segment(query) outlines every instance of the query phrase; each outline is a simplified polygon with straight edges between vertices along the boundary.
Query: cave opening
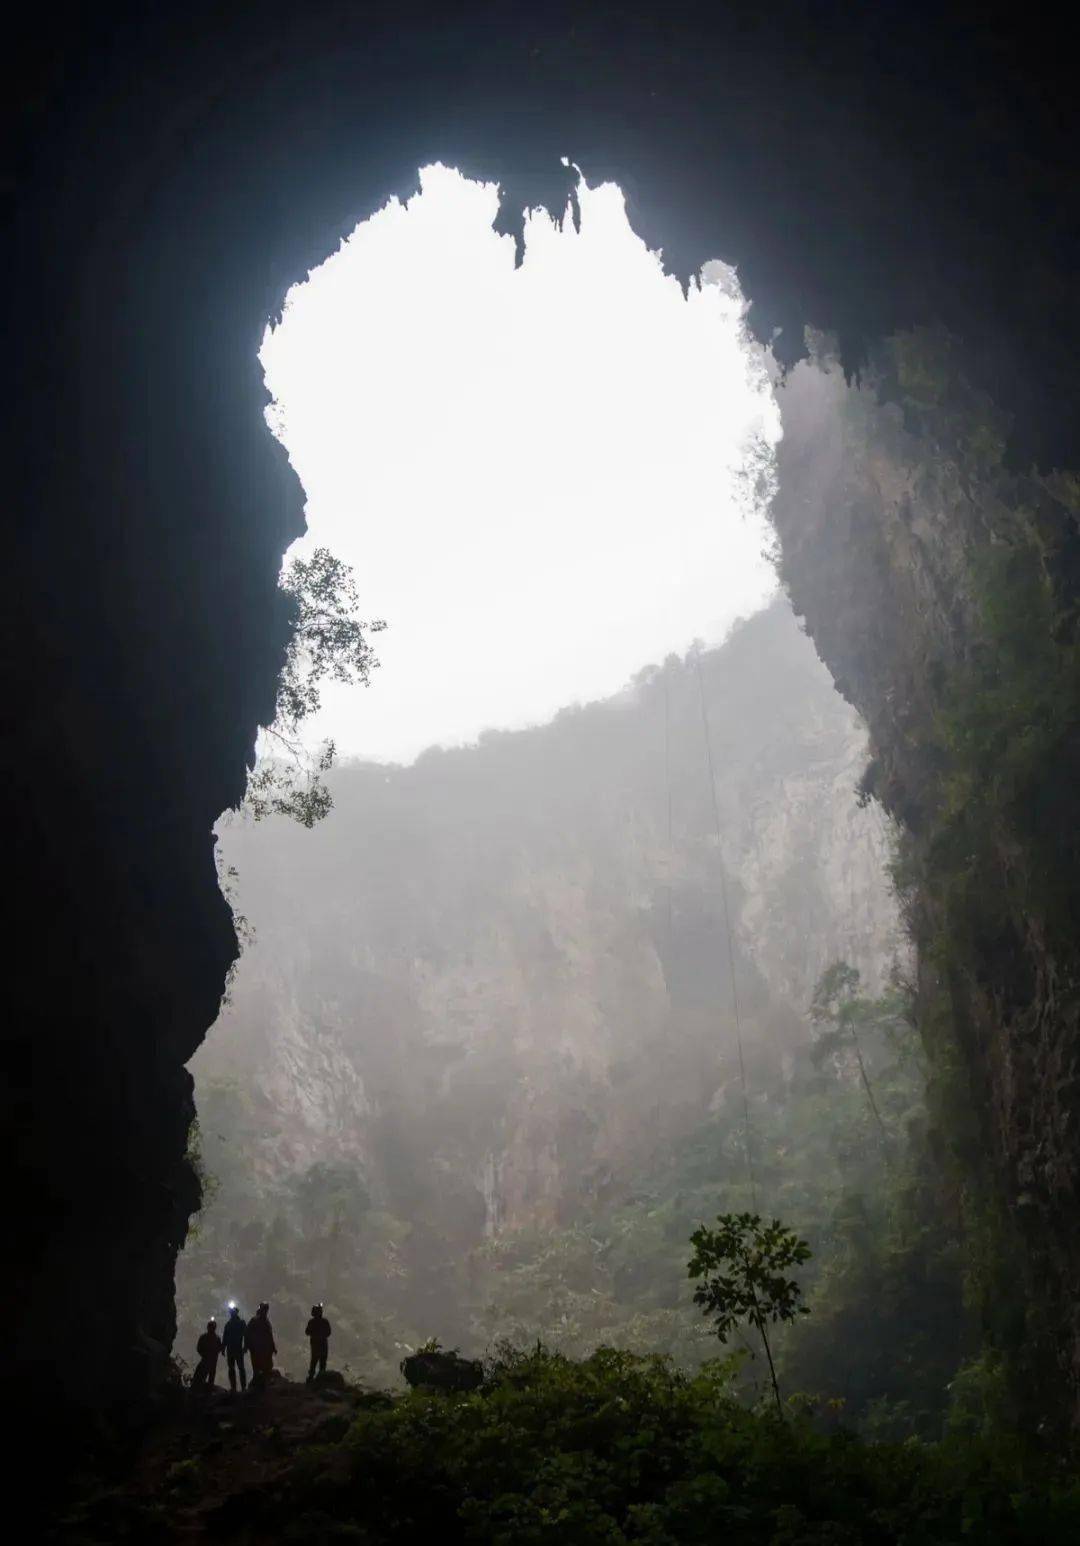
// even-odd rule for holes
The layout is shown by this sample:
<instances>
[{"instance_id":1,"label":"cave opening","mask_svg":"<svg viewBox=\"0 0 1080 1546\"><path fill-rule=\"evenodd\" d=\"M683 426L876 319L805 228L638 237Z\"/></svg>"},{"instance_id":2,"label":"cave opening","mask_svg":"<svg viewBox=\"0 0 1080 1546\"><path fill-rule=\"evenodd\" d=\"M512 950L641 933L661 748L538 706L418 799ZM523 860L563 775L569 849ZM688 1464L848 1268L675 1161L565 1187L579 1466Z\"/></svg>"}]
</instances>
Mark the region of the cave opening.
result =
<instances>
[{"instance_id":1,"label":"cave opening","mask_svg":"<svg viewBox=\"0 0 1080 1546\"><path fill-rule=\"evenodd\" d=\"M288 557L330 549L354 571L362 612L387 618L369 691L330 682L304 735L311 748L334 741L333 809L312 832L281 818L226 817L219 829L220 868L246 944L218 1019L193 1061L199 1117L195 1145L208 1196L177 1269L179 1352L229 1300L274 1302L279 1329L294 1325L312 1297L334 1305L339 1360L393 1384L401 1355L435 1335L474 1354L506 1336L581 1351L603 1339L700 1363L710 1343L688 1312L680 1255L700 1196L689 1183L702 1145L713 1155L710 1200L775 1196L786 1124L808 1121L809 1085L792 1094L790 1064L807 1060L806 1008L821 971L842 958L877 1015L871 1059L891 1070L882 1030L888 971L904 952L885 871L889 836L881 813L856 806L866 730L833 686L777 586L770 512L782 439L778 370L749 333L737 273L714 260L685 288L632 231L618 186L579 180L566 210L526 212L522 245L497 230L499 189L437 164L421 170L417 195L385 205L289 294L259 353L271 401L265 415L306 491L307 532ZM795 385L813 404L843 381L817 366ZM801 1147L789 1186L821 1159ZM292 1334L282 1366L300 1372ZM856 1097L843 1121L865 1122Z\"/></svg>"},{"instance_id":2,"label":"cave opening","mask_svg":"<svg viewBox=\"0 0 1080 1546\"><path fill-rule=\"evenodd\" d=\"M306 489L307 534L292 552L326 546L350 565L361 583L361 609L389 619L376 690L358 697L331 683L313 737L331 734L342 754L408 763L426 746L464 744L484 731L539 723L566 706L617 693L640 668L699 639L717 643L736 618L756 612L775 588L763 499L747 474L751 463L767 483L780 426L767 357L747 336L737 276L716 262L685 292L632 230L618 186L579 181L565 210L528 212L519 265L513 236L496 234L500 189L436 164L420 170L418 195L383 207L287 297L281 321L267 330L260 356L271 398L268 418Z\"/></svg>"},{"instance_id":3,"label":"cave opening","mask_svg":"<svg viewBox=\"0 0 1080 1546\"><path fill-rule=\"evenodd\" d=\"M291 1372L310 1294L330 1300L336 1362L389 1385L402 1349L434 1334L473 1353L505 1331L582 1352L604 1339L694 1359L684 1273L689 1225L749 1202L728 990L738 975L759 1196L813 1241L808 1323L777 1355L782 1388L817 1392L864 1436L968 1436L937 1533L1055 1534L1032 1494L1057 1495L1066 1431L1080 1420L1078 1007L1078 487L1076 469L1077 123L1072 57L1025 13L982 7L759 7L455 8L452 13L316 3L301 7L38 8L16 18L9 351L16 394L9 587L13 960L5 1037L10 1397L34 1506L115 1417L141 1425L175 1350L190 1361L194 1313L269 1294ZM515 233L523 206L563 209L567 147L592 180L622 182L635 229L684 282L717 254L737 265L754 336L794 367L807 324L834 337L784 381L772 511L784 586L844 699L865 718L873 753L783 608L764 608L716 650L657 643L631 691L556 717L541 702L483 741L445 719L421 732L449 744L392 768L354 741L333 776L334 822L235 830L236 901L257 927L205 1055L248 1037L231 1068L195 1062L207 1200L181 1268L181 1340L175 1342L174 1266L198 1198L188 1145L193 1057L216 1016L236 937L214 866L213 824L243 797L255 727L272 716L291 609L277 578L302 524L301 489L264 423L259 338L288 289L435 155L508 193L495 230ZM236 1533L306 1533L235 1451L199 1419L206 1453L183 1458L171 1428L136 1498L93 1496L82 1538L198 1527L227 1475ZM813 1438L806 1454L827 1535L892 1493L872 1449ZM706 1465L647 1499L648 1526L681 1539L680 1508L716 1534L756 1489L709 1444ZM882 810L895 816L915 984L870 983L881 892ZM352 723L380 714L409 619L372 585L361 556L364 616L386 615L385 668ZM761 1536L801 1527L807 1496L785 1463L783 1498L762 1498ZM363 1532L368 1460L356 1447L340 1513ZM550 1424L520 1496L545 1507L552 1460ZM389 1506L431 1503L406 1455ZM487 1448L463 1485L470 1509L492 1479ZM912 1475L939 1492L938 1460L913 1448ZM733 969L724 965L723 881L737 931ZM1028 1440L1052 1451L1056 1475L1027 1469ZM610 1450L583 1476L582 1493L607 1488ZM930 1071L930 1107L909 1095L920 1058ZM990 1483L981 1458L988 1433L1006 1468ZM616 1530L641 1502L636 1459ZM423 1536L453 1536L458 1496ZM864 987L815 968L864 963ZM533 459L566 456L560 422ZM703 771L711 728L716 817ZM185 1511L162 1494L195 1487Z\"/></svg>"},{"instance_id":4,"label":"cave opening","mask_svg":"<svg viewBox=\"0 0 1080 1546\"><path fill-rule=\"evenodd\" d=\"M819 1393L864 1436L974 1436L939 1534L957 1539L986 1494L989 1532L1031 1497L1026 1441L1051 1447L1080 1419L1077 1189L1077 784L1076 129L1072 59L1022 12L888 8L611 10L606 19L497 17L488 4L414 27L397 9L316 5L227 19L219 6L105 18L92 8L28 12L29 61L16 71L10 353L18 391L11 587L14 960L6 1046L10 1251L8 1392L49 1497L103 1414L141 1422L175 1351L190 1361L194 1314L269 1293L292 1371L309 1293L331 1296L335 1362L389 1385L402 1350L433 1334L475 1352L505 1330L577 1351L608 1340L694 1359L684 1275L689 1224L749 1201L723 958L722 881L730 883L760 1195L814 1241L809 1324L777 1357L782 1385ZM234 830L238 902L259 925L196 1074L202 1125L187 1156L193 1057L215 1016L236 938L215 874L212 826L243 795L254 728L272 715L290 611L277 577L302 523L300 489L264 424L259 335L291 283L324 260L361 212L413 195L416 167L435 154L512 192L495 229L514 232L522 206L561 210L565 146L593 178L622 181L635 228L684 281L715 253L737 263L755 337L793 367L808 323L834 337L784 381L772 511L784 585L842 696L864 716L873 747L775 605L714 650L657 661L622 695L547 722L542 704L493 737L431 725L449 746L392 769L354 742L333 780L339 826ZM882 809L894 817L915 983L870 983L881 919ZM90 1528L87 1539L161 1527L162 1470ZM206 1202L182 1265L178 1343L172 1273L198 1194L191 1165L201 1143ZM173 1478L245 1472L219 1434ZM387 614L386 652L408 635L359 562L366 615ZM985 1434L1013 1449L994 1502L979 1456ZM716 1497L709 1449L704 1529L721 1530L746 1493ZM885 1050L930 1069L929 1111ZM354 724L389 701L391 657ZM816 966L864 963L864 993ZM247 1056L211 1062L243 1022ZM702 770L711 727L717 819ZM539 457L565 454L560 422ZM681 1530L665 1498L655 1528Z\"/></svg>"}]
</instances>

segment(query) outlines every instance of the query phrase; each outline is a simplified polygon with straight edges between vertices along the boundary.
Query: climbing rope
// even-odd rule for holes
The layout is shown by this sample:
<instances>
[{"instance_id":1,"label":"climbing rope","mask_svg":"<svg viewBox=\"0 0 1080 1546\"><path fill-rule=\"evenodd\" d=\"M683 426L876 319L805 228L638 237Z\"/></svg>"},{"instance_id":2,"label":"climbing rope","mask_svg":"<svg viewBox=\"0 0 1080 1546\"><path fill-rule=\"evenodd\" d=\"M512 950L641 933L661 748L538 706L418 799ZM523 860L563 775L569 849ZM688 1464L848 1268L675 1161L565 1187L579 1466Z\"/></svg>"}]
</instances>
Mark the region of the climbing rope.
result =
<instances>
[{"instance_id":1,"label":"climbing rope","mask_svg":"<svg viewBox=\"0 0 1080 1546\"><path fill-rule=\"evenodd\" d=\"M720 867L721 900L728 959L741 1091L744 1117L744 1146L746 1166L753 1208L757 1212L757 1189L752 1147L751 1122L733 944L727 883L709 718L700 659L695 662L698 685L709 782Z\"/></svg>"},{"instance_id":2,"label":"climbing rope","mask_svg":"<svg viewBox=\"0 0 1080 1546\"><path fill-rule=\"evenodd\" d=\"M673 808L670 751L670 688L669 675L665 667L663 674L664 699L663 730L664 764L664 781L666 793L666 846L665 865L666 887L666 932L663 968L666 980L672 968L673 924L673 896L672 879L673 857ZM664 1104L661 1082L657 1081L654 1114L654 1125L658 1141L661 1133ZM665 1045L670 1038L670 1008L664 1027Z\"/></svg>"},{"instance_id":3,"label":"climbing rope","mask_svg":"<svg viewBox=\"0 0 1080 1546\"><path fill-rule=\"evenodd\" d=\"M672 947L672 919L673 913L672 890L673 838L672 811L673 807L670 754L670 685L669 674L665 668L664 675L664 762L666 797L666 944L668 960L670 964Z\"/></svg>"}]
</instances>

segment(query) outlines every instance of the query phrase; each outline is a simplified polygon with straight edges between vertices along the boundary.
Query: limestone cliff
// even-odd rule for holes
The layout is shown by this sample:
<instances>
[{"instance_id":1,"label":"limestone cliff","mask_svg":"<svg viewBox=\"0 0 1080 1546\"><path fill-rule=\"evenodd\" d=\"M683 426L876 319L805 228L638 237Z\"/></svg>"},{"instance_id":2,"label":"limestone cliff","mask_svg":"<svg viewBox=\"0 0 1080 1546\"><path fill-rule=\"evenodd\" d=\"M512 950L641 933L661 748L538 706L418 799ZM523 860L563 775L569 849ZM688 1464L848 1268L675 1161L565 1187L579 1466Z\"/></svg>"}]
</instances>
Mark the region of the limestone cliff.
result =
<instances>
[{"instance_id":1,"label":"limestone cliff","mask_svg":"<svg viewBox=\"0 0 1080 1546\"><path fill-rule=\"evenodd\" d=\"M1075 794L1078 771L1077 579L1080 574L1080 508L1075 477L1011 473L1003 461L1009 423L970 383L961 346L941 332L903 335L883 350L872 382L849 387L836 369L799 366L783 391L785 427L774 516L783 547L783 573L794 602L841 689L868 719L873 754L864 787L902 822L905 907L919 948L921 1023L933 1066L939 1135L968 1210L971 1288L981 1302L988 1342L1010 1360L1018 1395L1043 1415L1080 1414L1080 1258L1076 1225L1080 1163L1080 966L1074 926L1080 909ZM1044 1372L1056 1361L1062 1377L1056 1389Z\"/></svg>"},{"instance_id":2,"label":"limestone cliff","mask_svg":"<svg viewBox=\"0 0 1080 1546\"><path fill-rule=\"evenodd\" d=\"M459 1210L467 1237L527 1224L564 1222L626 1177L656 1146L699 1119L734 1071L735 1029L721 886L725 880L731 908L735 980L749 1067L805 1037L804 1014L816 976L836 956L849 958L876 987L900 946L895 903L886 878L887 836L881 812L856 805L866 739L783 602L739 628L724 648L646 673L619 699L564 713L543 729L486 736L472 749L428 753L411 767L348 766L336 774L334 814L312 834L282 824L226 828L222 847L240 875L240 904L257 931L222 1017L193 1063L198 1086L234 1078L257 1099L263 1131L254 1153L266 1179L345 1159L359 1167L376 1198L414 1213L422 1197ZM716 775L718 845L705 742L706 717Z\"/></svg>"}]
</instances>

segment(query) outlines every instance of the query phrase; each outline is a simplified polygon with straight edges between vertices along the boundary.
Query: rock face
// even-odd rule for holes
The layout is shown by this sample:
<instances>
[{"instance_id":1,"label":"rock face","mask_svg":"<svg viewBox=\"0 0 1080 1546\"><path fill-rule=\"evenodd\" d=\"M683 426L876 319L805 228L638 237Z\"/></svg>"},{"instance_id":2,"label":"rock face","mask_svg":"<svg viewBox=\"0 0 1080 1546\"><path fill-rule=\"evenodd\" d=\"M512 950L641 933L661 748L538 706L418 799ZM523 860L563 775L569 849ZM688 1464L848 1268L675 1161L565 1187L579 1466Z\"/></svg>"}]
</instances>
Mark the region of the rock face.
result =
<instances>
[{"instance_id":1,"label":"rock face","mask_svg":"<svg viewBox=\"0 0 1080 1546\"><path fill-rule=\"evenodd\" d=\"M868 786L903 825L908 917L919 949L921 1024L934 1069L940 1131L967 1199L973 1261L998 1264L973 1270L989 1342L1010 1360L1019 1395L1040 1414L1080 1421L1080 1240L1075 1225L1080 1194L1080 964L1074 927L1080 908L1075 792L1078 785L1077 580L1080 575L1080 505L1075 478L1013 475L1002 464L1007 423L964 374L965 353L945 334L901 336L883 353L876 391L846 386L839 372L799 366L786 386L779 494L774 509L790 595L843 693L866 715L873 742ZM1045 1371L1056 1362L1062 1374L1056 1390Z\"/></svg>"},{"instance_id":2,"label":"rock face","mask_svg":"<svg viewBox=\"0 0 1080 1546\"><path fill-rule=\"evenodd\" d=\"M402 1360L401 1371L408 1385L447 1390L476 1390L483 1384L483 1366L477 1361L463 1359L454 1352L432 1351L421 1351Z\"/></svg>"},{"instance_id":3,"label":"rock face","mask_svg":"<svg viewBox=\"0 0 1080 1546\"><path fill-rule=\"evenodd\" d=\"M782 601L738 629L723 649L646 674L620 699L564 713L544 729L485 737L474 749L428 753L410 768L344 767L335 778L335 811L311 834L280 823L225 831L225 858L239 870L242 909L257 930L225 1012L193 1063L197 1081L240 1080L266 1115L254 1158L268 1181L319 1164L356 1163L376 1198L407 1212L409 1186L445 1188L444 1205L460 1209L464 1239L532 1224L568 1223L670 1136L701 1119L717 1089L736 1075L736 1028L723 899L730 906L735 982L748 1068L805 1035L805 1010L820 970L843 955L877 988L900 945L882 814L855 804L866 739ZM716 810L710 794L703 697L716 779Z\"/></svg>"},{"instance_id":4,"label":"rock face","mask_svg":"<svg viewBox=\"0 0 1080 1546\"><path fill-rule=\"evenodd\" d=\"M90 213L95 185L90 174L52 208L24 210L20 254L30 269L14 287L35 323L12 364L29 398L50 403L48 437L22 439L19 462L26 504L11 560L18 593L7 613L8 711L19 732L10 749L8 875L19 897L5 1029L4 1129L12 1264L3 1284L6 1323L20 1325L31 1307L50 1335L15 1338L5 1369L32 1400L51 1390L58 1410L109 1407L145 1393L162 1375L174 1333L173 1267L200 1189L184 1154L193 1107L186 1063L213 1020L236 945L231 918L217 885L211 828L223 808L242 799L257 724L272 717L289 618L277 580L282 551L303 529L299 484L259 421L263 398L249 331L237 322L216 336L214 357L177 344L174 315L145 292L179 281L179 254L104 206ZM199 470L219 458L218 434L229 421L237 433L233 486L213 485ZM198 422L179 404L214 399L219 423ZM52 162L38 168L40 197L51 187Z\"/></svg>"}]
</instances>

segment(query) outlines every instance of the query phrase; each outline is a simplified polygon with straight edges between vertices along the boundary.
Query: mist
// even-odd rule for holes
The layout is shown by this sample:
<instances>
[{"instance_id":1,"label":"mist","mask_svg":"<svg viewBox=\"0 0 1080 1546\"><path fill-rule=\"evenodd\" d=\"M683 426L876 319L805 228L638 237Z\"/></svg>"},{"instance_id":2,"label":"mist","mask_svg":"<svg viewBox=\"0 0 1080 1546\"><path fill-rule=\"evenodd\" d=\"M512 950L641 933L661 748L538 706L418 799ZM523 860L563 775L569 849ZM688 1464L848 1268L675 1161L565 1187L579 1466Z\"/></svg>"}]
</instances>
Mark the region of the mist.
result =
<instances>
[{"instance_id":1,"label":"mist","mask_svg":"<svg viewBox=\"0 0 1080 1546\"><path fill-rule=\"evenodd\" d=\"M958 1275L942 1276L938 1326L904 1386L876 1374L885 1344L914 1332L901 1318L846 1344L841 1329L847 1250L837 1221L857 1196L866 1231L891 1252L901 1135L922 1130L924 1095L910 1012L909 949L890 873L896 837L881 810L858 794L870 753L864 724L838 691L777 582L770 514L828 507L866 400L820 350L782 384L764 352L748 342L737 276L717 263L685 294L629 230L619 190L581 186L581 231L534 213L519 270L511 242L492 233L496 191L430 167L413 201L386 206L290 296L260 355L274 401L267 416L305 484L310 532L296 552L326 545L354 566L363 613L389 619L370 689L328 691L312 737L331 735L347 757L328 777L334 807L314 830L237 813L219 827L220 866L245 945L218 1022L194 1061L200 1161L215 1187L177 1273L182 1342L215 1305L271 1298L277 1326L298 1328L312 1298L333 1306L336 1359L366 1380L397 1385L401 1360L434 1337L474 1359L509 1341L586 1357L598 1344L663 1354L692 1369L715 1353L686 1281L686 1240L701 1219L733 1208L791 1216L815 1241L805 1282L819 1304L814 1327L778 1341L786 1378L839 1382L861 1422L883 1398L919 1403L933 1429L963 1316ZM739 1388L754 1400L761 1370L748 1364ZM837 1036L856 1025L857 1056ZM928 1163L922 1138L905 1164Z\"/></svg>"}]
</instances>

